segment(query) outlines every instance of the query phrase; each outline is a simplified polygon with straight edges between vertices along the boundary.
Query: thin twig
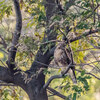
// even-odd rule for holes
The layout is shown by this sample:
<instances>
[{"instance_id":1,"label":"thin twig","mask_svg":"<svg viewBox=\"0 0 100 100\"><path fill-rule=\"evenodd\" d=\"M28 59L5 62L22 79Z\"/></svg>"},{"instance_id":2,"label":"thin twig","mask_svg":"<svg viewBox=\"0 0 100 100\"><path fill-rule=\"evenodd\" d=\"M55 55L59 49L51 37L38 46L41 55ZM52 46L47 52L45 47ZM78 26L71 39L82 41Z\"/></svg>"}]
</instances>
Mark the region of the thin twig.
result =
<instances>
[{"instance_id":1,"label":"thin twig","mask_svg":"<svg viewBox=\"0 0 100 100\"><path fill-rule=\"evenodd\" d=\"M0 86L17 86L17 85L5 83L0 83Z\"/></svg>"},{"instance_id":2,"label":"thin twig","mask_svg":"<svg viewBox=\"0 0 100 100\"><path fill-rule=\"evenodd\" d=\"M1 59L0 62L5 66L3 67L7 67L3 62Z\"/></svg>"},{"instance_id":3,"label":"thin twig","mask_svg":"<svg viewBox=\"0 0 100 100\"><path fill-rule=\"evenodd\" d=\"M40 43L38 45L49 44L47 43L58 42L62 42L59 40L51 40L46 42Z\"/></svg>"},{"instance_id":4,"label":"thin twig","mask_svg":"<svg viewBox=\"0 0 100 100\"><path fill-rule=\"evenodd\" d=\"M85 37L94 33L96 33L100 31L100 29L95 29L97 30L93 30L86 32L79 36L74 38L75 39L71 39L70 42L73 42L80 39Z\"/></svg>"},{"instance_id":5,"label":"thin twig","mask_svg":"<svg viewBox=\"0 0 100 100\"><path fill-rule=\"evenodd\" d=\"M92 16L92 15L95 11L100 5L99 3L93 10L94 11L90 12L92 13L87 16L84 16L86 17L82 19L77 23L79 24L77 24L78 26L81 21L85 21L87 19Z\"/></svg>"},{"instance_id":6,"label":"thin twig","mask_svg":"<svg viewBox=\"0 0 100 100\"><path fill-rule=\"evenodd\" d=\"M45 64L35 60L35 62L44 66L56 69L60 69L59 68L58 66L54 66L51 64L52 65ZM100 60L96 61L94 61L90 63L84 63L78 64L74 63L73 65L70 66L83 66L92 64L98 62L100 62Z\"/></svg>"},{"instance_id":7,"label":"thin twig","mask_svg":"<svg viewBox=\"0 0 100 100\"><path fill-rule=\"evenodd\" d=\"M89 48L87 49L82 49L74 51L74 52L78 52L90 50L95 49L100 49L98 48Z\"/></svg>"},{"instance_id":8,"label":"thin twig","mask_svg":"<svg viewBox=\"0 0 100 100\"><path fill-rule=\"evenodd\" d=\"M79 66L88 65L93 63L100 62L100 60L96 61L94 61L90 63L88 63L76 64L74 65Z\"/></svg>"},{"instance_id":9,"label":"thin twig","mask_svg":"<svg viewBox=\"0 0 100 100\"><path fill-rule=\"evenodd\" d=\"M9 53L0 48L0 52L1 51L5 53L7 54Z\"/></svg>"},{"instance_id":10,"label":"thin twig","mask_svg":"<svg viewBox=\"0 0 100 100\"><path fill-rule=\"evenodd\" d=\"M87 72L84 74L88 74L94 77L99 80L100 80L100 78L91 73ZM76 71L81 72L83 72L77 69L75 69Z\"/></svg>"},{"instance_id":11,"label":"thin twig","mask_svg":"<svg viewBox=\"0 0 100 100\"><path fill-rule=\"evenodd\" d=\"M73 42L87 36L92 34L95 33L99 32L100 30L98 29L94 30L93 30L86 32L85 31L82 35L75 37L75 38L70 40L70 42ZM62 42L59 40L52 40L38 44L39 45L44 44L42 45L54 42ZM61 30L60 29L60 31L61 31ZM66 42L67 42L67 41L66 40Z\"/></svg>"},{"instance_id":12,"label":"thin twig","mask_svg":"<svg viewBox=\"0 0 100 100\"><path fill-rule=\"evenodd\" d=\"M2 41L3 42L0 42L0 44L2 44L4 47L5 49L7 46L7 45L3 37L0 35L0 37Z\"/></svg>"},{"instance_id":13,"label":"thin twig","mask_svg":"<svg viewBox=\"0 0 100 100\"><path fill-rule=\"evenodd\" d=\"M85 8L84 8L81 6L74 4L74 6L75 6L82 9L89 11L89 9Z\"/></svg>"}]
</instances>

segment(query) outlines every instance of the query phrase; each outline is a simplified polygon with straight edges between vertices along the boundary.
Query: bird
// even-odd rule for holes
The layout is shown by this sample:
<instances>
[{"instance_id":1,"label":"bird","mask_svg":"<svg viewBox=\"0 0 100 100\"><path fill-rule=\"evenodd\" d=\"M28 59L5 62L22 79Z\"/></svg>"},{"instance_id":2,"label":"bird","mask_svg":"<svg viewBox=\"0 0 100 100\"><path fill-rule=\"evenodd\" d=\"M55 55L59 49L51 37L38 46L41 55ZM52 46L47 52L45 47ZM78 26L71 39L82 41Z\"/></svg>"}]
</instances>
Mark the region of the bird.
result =
<instances>
[{"instance_id":1,"label":"bird","mask_svg":"<svg viewBox=\"0 0 100 100\"><path fill-rule=\"evenodd\" d=\"M61 74L62 72L62 75L65 70L65 68L68 68L68 66L71 62L71 54L68 48L66 48L66 44L65 41L61 41L63 42L59 42L54 52L54 58L55 64L61 68ZM69 69L68 73L72 80L75 85L77 83L76 78L75 71L75 67L73 66Z\"/></svg>"}]
</instances>

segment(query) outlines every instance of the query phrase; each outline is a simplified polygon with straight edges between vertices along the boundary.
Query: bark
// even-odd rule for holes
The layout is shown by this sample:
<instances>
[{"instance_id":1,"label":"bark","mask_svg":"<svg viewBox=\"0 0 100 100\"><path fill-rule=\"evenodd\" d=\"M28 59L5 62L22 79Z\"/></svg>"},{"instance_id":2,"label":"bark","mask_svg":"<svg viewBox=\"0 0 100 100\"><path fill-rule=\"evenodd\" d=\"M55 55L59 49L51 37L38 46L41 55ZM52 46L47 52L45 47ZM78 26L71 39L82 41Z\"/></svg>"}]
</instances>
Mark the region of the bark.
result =
<instances>
[{"instance_id":1,"label":"bark","mask_svg":"<svg viewBox=\"0 0 100 100\"><path fill-rule=\"evenodd\" d=\"M31 70L29 70L25 72L20 71L22 70L18 70L14 71L14 69L16 67L15 64L15 60L17 48L18 41L21 33L22 24L22 20L20 8L18 0L13 0L14 2L15 9L16 15L16 26L14 34L12 41L12 45L13 44L9 52L8 57L8 68L7 68L0 66L0 80L1 80L7 83L13 83L15 85L19 86L25 90L28 95L30 99L31 100L48 100L48 98L46 88L48 88L48 85L44 90L43 88L45 85L45 75L43 73L43 69L41 68L46 68L48 67L41 64L39 64L42 63L48 65L49 65L50 61L50 58L53 54L54 49L48 50L44 53L43 54L43 50L47 44L41 46L30 69ZM46 10L47 23L47 27L49 25L49 21L51 17L52 17L56 10L55 9L56 5L55 0L46 0L46 4L44 5ZM54 30L54 26L47 28L45 35L46 33L47 38L44 37L43 41L49 40L48 41L57 39L56 38L57 34L55 31L50 32L52 31L50 30ZM74 4L75 0L69 0L69 2L70 6L67 6L66 9L67 11L71 5ZM51 89L48 90L50 90L56 94L58 93L58 96L63 98L65 99L66 97ZM79 37L72 40L70 41L72 42L78 39L82 38L82 36ZM50 47L54 48L55 44L55 43ZM89 35L88 32L85 36ZM37 63L36 61L40 62L41 63ZM13 74L12 72L13 70L14 72ZM51 5L52 4L54 5Z\"/></svg>"},{"instance_id":2,"label":"bark","mask_svg":"<svg viewBox=\"0 0 100 100\"><path fill-rule=\"evenodd\" d=\"M33 73L31 74L28 72L27 72L23 74L21 73L23 72L21 72L17 73L14 77L14 84L16 84L16 85L21 87L21 89L22 87L24 91L25 90L28 95L30 100L48 100L48 98L46 90L42 90L43 86L45 83L45 76L44 76L42 71L39 75L35 75ZM34 75L34 76L33 78L32 75ZM26 78L24 77L29 76Z\"/></svg>"},{"instance_id":3,"label":"bark","mask_svg":"<svg viewBox=\"0 0 100 100\"><path fill-rule=\"evenodd\" d=\"M15 63L15 59L18 46L18 41L21 33L22 25L22 17L19 3L19 0L13 0L14 5L15 9L16 17L16 23L15 32L13 33L12 44L9 50L8 59L7 64L10 69L10 70L12 73L15 72L16 67Z\"/></svg>"},{"instance_id":4,"label":"bark","mask_svg":"<svg viewBox=\"0 0 100 100\"><path fill-rule=\"evenodd\" d=\"M45 83L44 84L45 80L45 77L42 72L38 77L39 78L35 78L30 82L28 83L27 88L27 93L29 96L30 100L48 100L48 98L46 90L44 90L42 91L43 86Z\"/></svg>"},{"instance_id":5,"label":"bark","mask_svg":"<svg viewBox=\"0 0 100 100\"><path fill-rule=\"evenodd\" d=\"M48 100L47 92L45 88L44 90L43 87L45 83L45 75L43 74L43 70L41 70L41 68L45 68L48 66L44 66L36 62L34 62L37 61L38 61L47 65L50 63L50 59L51 55L49 54L49 50L46 50L48 51L44 54L43 55L43 50L47 44L46 45L42 45L39 50L32 65L29 71L26 72L29 73L28 75L32 73L36 74L38 72L40 73L30 81L27 86L27 91L26 91L29 96L30 100ZM49 24L49 21L54 12L55 5L51 5L49 4L54 4L55 2L55 0L46 0L46 4L44 5L46 9L47 25ZM50 31L52 29L53 31L53 26L52 28L49 29L48 29L46 33L47 37L47 38L44 37L43 41L49 40L56 39L56 37L57 35L52 32L51 34ZM56 44L52 45L53 46Z\"/></svg>"},{"instance_id":6,"label":"bark","mask_svg":"<svg viewBox=\"0 0 100 100\"><path fill-rule=\"evenodd\" d=\"M43 74L43 70L41 70L41 67L46 67L34 61L30 69L31 70L25 71L27 72L23 72L20 70L15 70L16 67L15 62L16 54L17 50L17 46L19 38L21 33L22 23L21 10L20 12L19 0L13 0L14 6L15 6L16 20L16 26L14 34L12 41L12 45L13 44L9 50L8 58L7 65L8 63L8 68L10 69L9 73L10 73L12 79L13 80L9 81L15 85L19 86L25 90L28 95L30 99L31 100L48 100L47 92L45 88L44 90L43 87L45 83L45 75ZM46 45L42 45L44 46L41 46L35 58L35 60L45 64L49 64L50 61L49 50L44 54L43 53L43 47L44 49ZM45 4L46 10L47 24L48 24L50 19L53 14L53 13L55 6L56 5L50 5L52 2L52 4L55 3L55 0L46 0L47 3ZM46 33L47 34L47 38L45 39L44 37L43 41L54 39L56 38L56 35L52 35L53 33L54 32L50 33L50 30L53 29L53 26L52 28L48 29ZM9 82L3 79L0 80L3 80L8 83Z\"/></svg>"},{"instance_id":7,"label":"bark","mask_svg":"<svg viewBox=\"0 0 100 100\"><path fill-rule=\"evenodd\" d=\"M13 81L13 77L12 77L9 69L2 66L0 66L0 80L1 80L7 83L12 83Z\"/></svg>"},{"instance_id":8,"label":"bark","mask_svg":"<svg viewBox=\"0 0 100 100\"><path fill-rule=\"evenodd\" d=\"M9 49L8 59L7 62L8 68L3 68L5 67L0 66L0 80L1 80L7 83L13 83L15 85L19 86L25 90L28 95L30 99L31 100L48 100L47 94L46 90L44 90L42 89L44 84L45 84L45 76L43 75L43 71L42 71L38 74L36 74L40 67L37 63L32 64L33 69L34 69L36 70L32 70L24 72L23 73L20 69L16 69L15 61L17 50L18 41L21 33L22 23L22 19L20 7L19 2L19 0L13 0L14 5L15 9L16 17L16 24L15 31L13 35L12 41L12 45ZM45 56L41 55L40 50L39 53L36 55L40 55L38 56L42 58L40 59L44 62L46 61L47 63ZM37 56L36 59L39 59ZM32 77L33 76L35 77Z\"/></svg>"}]
</instances>

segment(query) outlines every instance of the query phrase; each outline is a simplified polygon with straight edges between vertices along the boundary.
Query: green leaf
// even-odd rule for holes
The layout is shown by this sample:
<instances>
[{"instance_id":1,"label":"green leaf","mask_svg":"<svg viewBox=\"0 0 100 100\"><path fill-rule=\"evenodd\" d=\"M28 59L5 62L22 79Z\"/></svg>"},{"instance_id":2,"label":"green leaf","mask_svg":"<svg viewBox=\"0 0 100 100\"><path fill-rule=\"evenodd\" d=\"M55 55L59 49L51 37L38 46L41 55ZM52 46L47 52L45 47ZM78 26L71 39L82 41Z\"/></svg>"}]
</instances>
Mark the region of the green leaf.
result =
<instances>
[{"instance_id":1,"label":"green leaf","mask_svg":"<svg viewBox=\"0 0 100 100\"><path fill-rule=\"evenodd\" d=\"M77 93L74 93L73 96L73 100L76 100Z\"/></svg>"},{"instance_id":2,"label":"green leaf","mask_svg":"<svg viewBox=\"0 0 100 100\"><path fill-rule=\"evenodd\" d=\"M69 90L70 86L71 87L69 82L64 86L64 90L67 90L65 91Z\"/></svg>"},{"instance_id":3,"label":"green leaf","mask_svg":"<svg viewBox=\"0 0 100 100\"><path fill-rule=\"evenodd\" d=\"M76 2L77 4L81 3L81 0Z\"/></svg>"},{"instance_id":4,"label":"green leaf","mask_svg":"<svg viewBox=\"0 0 100 100\"><path fill-rule=\"evenodd\" d=\"M82 28L88 29L89 27L87 23L83 22L82 22L76 27L79 29L84 29Z\"/></svg>"},{"instance_id":5,"label":"green leaf","mask_svg":"<svg viewBox=\"0 0 100 100\"><path fill-rule=\"evenodd\" d=\"M61 72L61 68L57 71L60 72Z\"/></svg>"},{"instance_id":6,"label":"green leaf","mask_svg":"<svg viewBox=\"0 0 100 100\"><path fill-rule=\"evenodd\" d=\"M2 4L6 1L4 0L2 1L0 1L0 7L1 5Z\"/></svg>"},{"instance_id":7,"label":"green leaf","mask_svg":"<svg viewBox=\"0 0 100 100\"><path fill-rule=\"evenodd\" d=\"M87 79L91 79L91 76L86 76L83 78Z\"/></svg>"},{"instance_id":8,"label":"green leaf","mask_svg":"<svg viewBox=\"0 0 100 100\"><path fill-rule=\"evenodd\" d=\"M85 71L84 69L81 73L81 76L84 76L85 75Z\"/></svg>"}]
</instances>

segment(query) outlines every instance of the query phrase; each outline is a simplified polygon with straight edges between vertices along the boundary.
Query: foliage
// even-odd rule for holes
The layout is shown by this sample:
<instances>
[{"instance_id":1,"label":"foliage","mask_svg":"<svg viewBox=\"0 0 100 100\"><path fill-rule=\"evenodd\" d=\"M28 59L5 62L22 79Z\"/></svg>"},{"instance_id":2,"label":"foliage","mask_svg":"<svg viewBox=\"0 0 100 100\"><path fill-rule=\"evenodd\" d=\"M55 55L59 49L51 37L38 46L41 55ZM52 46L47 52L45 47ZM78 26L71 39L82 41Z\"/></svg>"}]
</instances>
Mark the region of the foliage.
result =
<instances>
[{"instance_id":1,"label":"foliage","mask_svg":"<svg viewBox=\"0 0 100 100\"><path fill-rule=\"evenodd\" d=\"M54 30L50 30L50 33L54 33L53 32L57 33L57 40L62 40L63 34L67 36L69 40L79 36L88 31L92 31L92 30L100 28L100 23L99 19L100 15L98 15L98 9L100 12L100 8L95 9L99 0L76 0L75 4L67 11L66 10L66 4L71 0L62 0L61 3L65 14L61 14L61 13L58 9L58 12L55 8L54 14L50 19L50 20L47 27L47 23L46 25L47 19L45 6L46 1L42 0L20 0L20 5L22 13L27 15L23 18L23 28L21 37L20 37L18 50L16 58L16 62L18 66L20 66L21 69L25 71L31 66L33 59L34 59L36 54L40 47L42 47L43 53L44 55L48 50L49 52L54 44L54 43L47 40L44 41L48 43L49 44L45 45L40 42L43 42L43 38L45 38L48 36L44 34L47 32L48 28L54 27ZM91 86L97 84L90 84L92 79L93 79L90 75L86 75L86 73L90 70L97 75L99 74L95 73L96 69L100 68L100 63L92 63L90 62L100 59L100 54L97 59L93 53L91 58L88 55L88 60L86 60L88 54L90 54L92 49L95 51L98 51L96 47L100 47L100 33L95 34L88 37L82 35L82 39L78 40L75 41L71 43L71 47L73 52L74 60L77 65L77 66L81 71L81 73L77 72L76 72L78 84L77 85L73 84L70 78L71 77L64 77L61 81L57 80L53 81L50 87L54 87L55 89L60 91L67 96L67 100L76 100L80 98L85 94L89 92L89 91L96 86ZM12 2L8 0L1 0L0 3L0 19L1 23L4 22L4 18L6 19L12 17L10 16L14 16ZM0 91L2 91L1 95L2 100L9 100L9 98L14 98L14 100L19 100L19 98L20 92L15 89L14 91L10 89L11 87L0 89ZM44 69L44 73L46 76L46 80L51 76L53 75L60 74L62 70L56 70L51 68L49 69ZM12 37L12 35L9 31L8 34L7 34L3 32L4 39L7 43L9 48ZM0 59L4 62L5 62L7 58L7 54L5 54L5 50L3 50L3 53L0 49ZM70 26L71 31L68 34L66 31L66 26ZM88 64L84 66L84 63L90 63L89 66L94 66L91 68L87 68ZM0 32L5 30L0 28ZM10 26L9 25L12 29L15 27ZM100 89L99 85L96 87ZM93 94L94 90L93 90L91 94ZM95 82L97 81L94 78ZM34 31L32 29L33 27ZM0 41L1 43L1 38ZM0 48L2 47L1 45Z\"/></svg>"}]
</instances>

